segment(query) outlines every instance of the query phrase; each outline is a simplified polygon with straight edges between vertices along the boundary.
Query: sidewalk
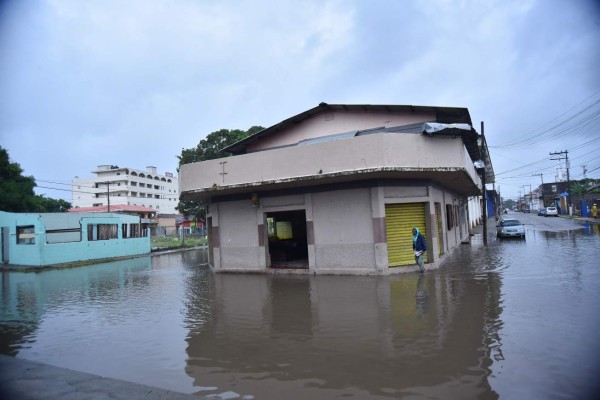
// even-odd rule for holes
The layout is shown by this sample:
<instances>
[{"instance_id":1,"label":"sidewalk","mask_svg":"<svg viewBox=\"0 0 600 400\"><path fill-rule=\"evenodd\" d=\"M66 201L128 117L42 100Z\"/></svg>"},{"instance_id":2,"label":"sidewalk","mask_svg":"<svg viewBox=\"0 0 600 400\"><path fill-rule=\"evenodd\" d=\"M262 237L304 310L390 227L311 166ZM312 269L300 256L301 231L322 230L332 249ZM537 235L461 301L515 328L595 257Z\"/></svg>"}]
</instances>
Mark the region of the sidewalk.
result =
<instances>
[{"instance_id":1,"label":"sidewalk","mask_svg":"<svg viewBox=\"0 0 600 400\"><path fill-rule=\"evenodd\" d=\"M572 217L573 220L577 222L588 223L598 224L600 223L600 219L595 219L592 217ZM566 216L563 218L569 218L571 217Z\"/></svg>"},{"instance_id":2,"label":"sidewalk","mask_svg":"<svg viewBox=\"0 0 600 400\"><path fill-rule=\"evenodd\" d=\"M179 393L168 390L98 376L4 355L0 355L0 399L62 400L66 399L113 400L176 400L207 399L195 395Z\"/></svg>"}]
</instances>

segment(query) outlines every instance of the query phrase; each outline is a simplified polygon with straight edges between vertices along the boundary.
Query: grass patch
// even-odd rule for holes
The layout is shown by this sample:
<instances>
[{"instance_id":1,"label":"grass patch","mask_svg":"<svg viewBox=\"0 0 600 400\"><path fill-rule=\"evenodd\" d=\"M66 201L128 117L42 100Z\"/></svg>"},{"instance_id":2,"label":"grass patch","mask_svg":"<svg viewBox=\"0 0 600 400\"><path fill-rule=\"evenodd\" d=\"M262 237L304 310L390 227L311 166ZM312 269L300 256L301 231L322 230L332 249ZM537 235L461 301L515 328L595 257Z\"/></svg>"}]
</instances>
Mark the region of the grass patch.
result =
<instances>
[{"instance_id":1,"label":"grass patch","mask_svg":"<svg viewBox=\"0 0 600 400\"><path fill-rule=\"evenodd\" d=\"M177 248L183 248L199 246L206 245L208 240L204 237L199 238L195 237L190 237L186 238L183 247L179 238L167 237L151 237L151 246L153 249L158 248L164 249Z\"/></svg>"}]
</instances>

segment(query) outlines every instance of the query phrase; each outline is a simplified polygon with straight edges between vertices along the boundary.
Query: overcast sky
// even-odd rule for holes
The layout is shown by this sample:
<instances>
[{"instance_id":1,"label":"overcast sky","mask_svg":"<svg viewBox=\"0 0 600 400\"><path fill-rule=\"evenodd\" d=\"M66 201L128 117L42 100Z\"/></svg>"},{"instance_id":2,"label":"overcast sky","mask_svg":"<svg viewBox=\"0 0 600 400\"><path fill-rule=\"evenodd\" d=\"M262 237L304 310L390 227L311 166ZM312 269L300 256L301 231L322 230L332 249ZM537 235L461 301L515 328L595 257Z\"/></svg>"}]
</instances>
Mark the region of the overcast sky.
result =
<instances>
[{"instance_id":1,"label":"overcast sky","mask_svg":"<svg viewBox=\"0 0 600 400\"><path fill-rule=\"evenodd\" d=\"M515 198L525 186L554 181L560 161L548 161L550 152L568 151L571 179L581 179L586 165L588 177L600 178L600 3L592 0L388 1L318 1L91 0L0 0L0 145L7 149L11 158L38 181L37 193L71 201L68 184L74 176L89 177L98 164L111 164L141 169L153 164L160 173L176 171L180 149L195 147L206 135L219 129L247 129L254 125L269 126L324 102L358 104L409 104L468 108L477 131L483 121L501 196Z\"/></svg>"}]
</instances>

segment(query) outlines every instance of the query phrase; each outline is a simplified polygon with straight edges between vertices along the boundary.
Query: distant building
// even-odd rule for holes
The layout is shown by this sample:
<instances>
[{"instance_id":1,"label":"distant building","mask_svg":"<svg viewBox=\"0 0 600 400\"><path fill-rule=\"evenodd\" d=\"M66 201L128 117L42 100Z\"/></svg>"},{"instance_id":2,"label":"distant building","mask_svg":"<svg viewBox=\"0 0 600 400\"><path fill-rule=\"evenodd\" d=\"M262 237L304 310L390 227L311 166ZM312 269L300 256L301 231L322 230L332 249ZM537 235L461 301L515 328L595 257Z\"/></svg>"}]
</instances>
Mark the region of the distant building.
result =
<instances>
[{"instance_id":1,"label":"distant building","mask_svg":"<svg viewBox=\"0 0 600 400\"><path fill-rule=\"evenodd\" d=\"M113 165L101 165L91 172L97 176L90 178L83 178L75 177L72 181L72 206L75 208L122 205L141 206L153 209L160 213L171 214L178 213L175 209L178 203L178 179L171 173L167 172L163 175L157 173L156 167L148 166L146 171L125 167L120 167Z\"/></svg>"},{"instance_id":2,"label":"distant building","mask_svg":"<svg viewBox=\"0 0 600 400\"><path fill-rule=\"evenodd\" d=\"M109 213L10 213L0 211L0 260L4 264L39 267L79 262L104 260L141 255L150 253L150 237L144 232L139 216Z\"/></svg>"},{"instance_id":3,"label":"distant building","mask_svg":"<svg viewBox=\"0 0 600 400\"><path fill-rule=\"evenodd\" d=\"M159 224L156 210L147 207L127 205L111 205L110 208L106 206L85 207L73 208L68 211L71 213L116 213L137 216L140 218L140 225L144 236L146 236L147 230L152 235L156 234L156 229Z\"/></svg>"}]
</instances>

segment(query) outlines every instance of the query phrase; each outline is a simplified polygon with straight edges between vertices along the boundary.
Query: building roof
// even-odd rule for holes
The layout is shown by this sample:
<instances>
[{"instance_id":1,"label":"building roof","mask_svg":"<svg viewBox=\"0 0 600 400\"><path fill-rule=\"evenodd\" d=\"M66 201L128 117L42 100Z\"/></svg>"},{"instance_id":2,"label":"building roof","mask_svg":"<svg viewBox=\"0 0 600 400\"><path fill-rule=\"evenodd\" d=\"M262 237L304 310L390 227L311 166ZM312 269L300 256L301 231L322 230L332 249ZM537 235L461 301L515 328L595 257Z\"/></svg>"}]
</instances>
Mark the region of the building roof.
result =
<instances>
[{"instance_id":1,"label":"building roof","mask_svg":"<svg viewBox=\"0 0 600 400\"><path fill-rule=\"evenodd\" d=\"M130 205L110 205L110 212L135 213L155 213L158 211L154 209L142 206ZM109 212L106 204L101 206L91 207L83 207L73 208L68 211L71 212Z\"/></svg>"},{"instance_id":2,"label":"building roof","mask_svg":"<svg viewBox=\"0 0 600 400\"><path fill-rule=\"evenodd\" d=\"M221 150L235 154L241 154L245 153L247 145L259 139L276 134L280 131L322 113L334 111L363 111L367 112L372 111L397 112L435 112L436 116L436 122L451 124L460 123L472 124L469 112L467 108L426 106L402 105L380 105L358 104L353 105L347 104L329 104L322 102L318 106L291 117L281 122L256 133Z\"/></svg>"},{"instance_id":3,"label":"building roof","mask_svg":"<svg viewBox=\"0 0 600 400\"><path fill-rule=\"evenodd\" d=\"M303 112L245 138L221 150L225 152L229 152L237 155L246 153L247 146L256 141L272 135L276 135L281 131L322 113L336 111L361 111L368 112L372 111L385 112L420 112L435 113L436 117L433 125L444 125L425 132L427 124L419 123L396 127L381 127L369 129L362 131L354 131L341 133L324 137L309 139L295 145L300 145L322 141L345 136L357 136L367 134L386 132L409 133L425 133L438 136L461 136L469 154L474 161L483 160L485 167L487 183L495 183L495 178L491 161L486 143L480 146L477 142L479 135L473 127L471 118L467 108L453 107L423 106L406 105L330 104L322 102L318 106ZM468 125L469 129L465 128L464 124Z\"/></svg>"}]
</instances>

